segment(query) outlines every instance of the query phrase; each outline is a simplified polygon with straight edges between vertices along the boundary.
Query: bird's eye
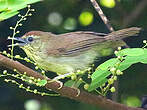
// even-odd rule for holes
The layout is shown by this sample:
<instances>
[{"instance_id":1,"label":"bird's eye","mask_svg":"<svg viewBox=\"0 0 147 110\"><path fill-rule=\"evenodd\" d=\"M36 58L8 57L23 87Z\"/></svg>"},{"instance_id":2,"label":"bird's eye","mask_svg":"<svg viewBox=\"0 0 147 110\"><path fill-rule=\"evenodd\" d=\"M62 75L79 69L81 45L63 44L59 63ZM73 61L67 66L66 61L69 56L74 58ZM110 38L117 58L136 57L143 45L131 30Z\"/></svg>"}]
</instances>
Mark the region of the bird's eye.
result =
<instances>
[{"instance_id":1,"label":"bird's eye","mask_svg":"<svg viewBox=\"0 0 147 110\"><path fill-rule=\"evenodd\" d=\"M32 42L34 40L32 36L31 36L26 39L30 42Z\"/></svg>"}]
</instances>

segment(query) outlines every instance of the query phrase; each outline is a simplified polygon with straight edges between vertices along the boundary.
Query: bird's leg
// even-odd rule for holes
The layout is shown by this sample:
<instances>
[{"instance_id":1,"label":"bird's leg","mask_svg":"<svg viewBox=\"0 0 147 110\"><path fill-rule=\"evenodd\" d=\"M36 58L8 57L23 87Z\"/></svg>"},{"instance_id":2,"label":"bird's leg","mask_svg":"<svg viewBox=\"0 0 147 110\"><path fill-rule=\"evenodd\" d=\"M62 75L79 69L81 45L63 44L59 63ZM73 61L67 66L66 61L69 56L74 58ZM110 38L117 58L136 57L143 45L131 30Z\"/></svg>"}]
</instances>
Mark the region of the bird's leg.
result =
<instances>
[{"instance_id":1,"label":"bird's leg","mask_svg":"<svg viewBox=\"0 0 147 110\"><path fill-rule=\"evenodd\" d=\"M63 83L60 81L58 80L63 79L67 77L70 77L74 74L75 76L75 73L64 73L66 74L60 75L54 78L50 81L47 82L49 83L56 82L60 83L60 87L57 89L61 89L63 87Z\"/></svg>"},{"instance_id":2,"label":"bird's leg","mask_svg":"<svg viewBox=\"0 0 147 110\"><path fill-rule=\"evenodd\" d=\"M76 85L80 79L81 77L82 76L78 76L75 80L76 81L72 84L71 88L73 88L77 90L77 96L76 94L77 98L80 94L80 89L77 88Z\"/></svg>"},{"instance_id":3,"label":"bird's leg","mask_svg":"<svg viewBox=\"0 0 147 110\"><path fill-rule=\"evenodd\" d=\"M62 75L56 76L58 77L53 78L53 80L57 80L66 78L67 77L71 77L71 76L76 74L72 72L70 73L66 73Z\"/></svg>"},{"instance_id":4,"label":"bird's leg","mask_svg":"<svg viewBox=\"0 0 147 110\"><path fill-rule=\"evenodd\" d=\"M61 81L57 80L56 80L53 78L52 80L48 81L48 83L57 82L61 85L60 86L58 89L61 89L63 87L63 83Z\"/></svg>"},{"instance_id":5,"label":"bird's leg","mask_svg":"<svg viewBox=\"0 0 147 110\"><path fill-rule=\"evenodd\" d=\"M49 83L53 82L57 81L56 82L60 83L60 87L57 89L61 89L63 87L63 83L60 81L58 80L63 79L67 77L71 77L74 76L75 78L76 74L76 73L71 72L73 73L68 73L61 75L58 76L54 78L50 81L49 82ZM77 90L77 96L76 94L77 98L80 94L80 90L77 88L73 86L77 83L77 82L79 79L80 78L76 79L78 78L75 79L76 81L71 87Z\"/></svg>"},{"instance_id":6,"label":"bird's leg","mask_svg":"<svg viewBox=\"0 0 147 110\"><path fill-rule=\"evenodd\" d=\"M77 90L77 94L76 96L77 98L80 94L80 89L79 89L75 87L70 87L73 88Z\"/></svg>"}]
</instances>

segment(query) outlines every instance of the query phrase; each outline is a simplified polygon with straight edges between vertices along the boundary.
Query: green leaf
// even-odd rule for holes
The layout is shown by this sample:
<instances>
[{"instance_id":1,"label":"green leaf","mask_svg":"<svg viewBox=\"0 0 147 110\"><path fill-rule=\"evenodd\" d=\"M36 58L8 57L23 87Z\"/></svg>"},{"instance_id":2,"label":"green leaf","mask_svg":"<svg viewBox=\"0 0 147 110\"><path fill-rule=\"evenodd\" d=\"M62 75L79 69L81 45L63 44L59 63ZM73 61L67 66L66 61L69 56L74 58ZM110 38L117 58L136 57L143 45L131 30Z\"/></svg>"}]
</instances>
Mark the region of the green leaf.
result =
<instances>
[{"instance_id":1,"label":"green leaf","mask_svg":"<svg viewBox=\"0 0 147 110\"><path fill-rule=\"evenodd\" d=\"M47 84L47 80L42 80L38 82L37 85L41 86L45 86Z\"/></svg>"},{"instance_id":2,"label":"green leaf","mask_svg":"<svg viewBox=\"0 0 147 110\"><path fill-rule=\"evenodd\" d=\"M6 10L7 6L7 1L5 0L0 0L0 12Z\"/></svg>"},{"instance_id":3,"label":"green leaf","mask_svg":"<svg viewBox=\"0 0 147 110\"><path fill-rule=\"evenodd\" d=\"M96 82L91 83L88 89L86 89L90 92L94 90L102 85L108 81L108 79L106 78L102 79L104 80L100 80L102 81L98 83Z\"/></svg>"},{"instance_id":4,"label":"green leaf","mask_svg":"<svg viewBox=\"0 0 147 110\"><path fill-rule=\"evenodd\" d=\"M27 4L32 4L43 0L25 0L23 1ZM20 0L16 0L18 1Z\"/></svg>"},{"instance_id":5,"label":"green leaf","mask_svg":"<svg viewBox=\"0 0 147 110\"><path fill-rule=\"evenodd\" d=\"M0 0L0 13L1 11L0 16L0 21L7 19L13 16L14 16L20 12L17 12L21 9L26 8L28 4L36 3L37 2L42 1L40 0Z\"/></svg>"},{"instance_id":6,"label":"green leaf","mask_svg":"<svg viewBox=\"0 0 147 110\"><path fill-rule=\"evenodd\" d=\"M147 49L144 49L144 54L141 56L139 56L143 59L139 62L146 64L147 64Z\"/></svg>"},{"instance_id":7,"label":"green leaf","mask_svg":"<svg viewBox=\"0 0 147 110\"><path fill-rule=\"evenodd\" d=\"M97 69L106 70L111 67L114 66L117 62L121 62L116 58L112 58L112 59L106 61L97 67Z\"/></svg>"},{"instance_id":8,"label":"green leaf","mask_svg":"<svg viewBox=\"0 0 147 110\"><path fill-rule=\"evenodd\" d=\"M110 69L108 68L115 66L116 63L119 62L120 62L117 58L113 58L111 59L107 61L106 61L97 67L97 70L93 73L91 77L92 79L92 81L88 89L88 91L90 91L94 90L99 87L107 81L107 78L105 78L111 74L111 72L107 70Z\"/></svg>"},{"instance_id":9,"label":"green leaf","mask_svg":"<svg viewBox=\"0 0 147 110\"><path fill-rule=\"evenodd\" d=\"M65 85L63 86L72 87L73 86L77 88L84 82L80 80L76 81L77 80L69 80L63 84Z\"/></svg>"},{"instance_id":10,"label":"green leaf","mask_svg":"<svg viewBox=\"0 0 147 110\"><path fill-rule=\"evenodd\" d=\"M120 51L115 55L118 56L126 56L124 55L131 56L139 56L144 54L144 49L140 48L126 48L128 49L124 49Z\"/></svg>"},{"instance_id":11,"label":"green leaf","mask_svg":"<svg viewBox=\"0 0 147 110\"><path fill-rule=\"evenodd\" d=\"M94 90L99 87L105 82L108 80L105 78L111 74L111 72L107 70L101 70L99 69L97 70L93 73L91 77L92 81L88 89L88 91L90 91Z\"/></svg>"},{"instance_id":12,"label":"green leaf","mask_svg":"<svg viewBox=\"0 0 147 110\"><path fill-rule=\"evenodd\" d=\"M9 10L19 10L24 8L27 7L28 4L31 4L42 0L8 0L8 2L7 6Z\"/></svg>"},{"instance_id":13,"label":"green leaf","mask_svg":"<svg viewBox=\"0 0 147 110\"><path fill-rule=\"evenodd\" d=\"M132 64L139 63L139 62L142 63L147 64L147 49L143 49L143 51L141 48L141 52L142 50L143 52L142 51L140 55L136 56L126 56L124 61L121 63L120 64L119 70L120 69L122 71L126 69L132 65ZM134 48L133 50L135 50Z\"/></svg>"},{"instance_id":14,"label":"green leaf","mask_svg":"<svg viewBox=\"0 0 147 110\"><path fill-rule=\"evenodd\" d=\"M16 11L7 11L9 12L4 12L0 13L0 21L7 19L18 14L20 12Z\"/></svg>"},{"instance_id":15,"label":"green leaf","mask_svg":"<svg viewBox=\"0 0 147 110\"><path fill-rule=\"evenodd\" d=\"M108 71L110 67L114 67L116 63L118 63L119 61L120 65L118 65L118 69L122 71L123 71L130 67L132 64L139 63L139 62L147 64L147 49L137 48L133 48L131 49L124 49L118 52L120 53L117 53L117 56L124 56L124 61L121 62L117 59L119 58L113 58L107 61L106 61L97 67L97 70L93 73L91 77L92 79L92 81L88 89L88 91L90 91L94 90L99 87L106 82L107 82L107 75L108 77L111 73L112 72Z\"/></svg>"},{"instance_id":16,"label":"green leaf","mask_svg":"<svg viewBox=\"0 0 147 110\"><path fill-rule=\"evenodd\" d=\"M132 59L129 59L125 58L127 59L120 63L120 64L118 68L119 70L123 71L130 67L131 65L135 63Z\"/></svg>"}]
</instances>

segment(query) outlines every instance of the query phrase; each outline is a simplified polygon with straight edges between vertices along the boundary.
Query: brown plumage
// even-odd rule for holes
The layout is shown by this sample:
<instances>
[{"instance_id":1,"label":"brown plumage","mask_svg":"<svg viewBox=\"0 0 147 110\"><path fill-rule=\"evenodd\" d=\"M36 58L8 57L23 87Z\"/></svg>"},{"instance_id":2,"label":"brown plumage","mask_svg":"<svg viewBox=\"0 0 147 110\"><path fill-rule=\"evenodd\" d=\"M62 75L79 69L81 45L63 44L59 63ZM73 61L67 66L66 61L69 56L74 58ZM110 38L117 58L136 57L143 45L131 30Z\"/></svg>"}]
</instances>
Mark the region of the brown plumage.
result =
<instances>
[{"instance_id":1,"label":"brown plumage","mask_svg":"<svg viewBox=\"0 0 147 110\"><path fill-rule=\"evenodd\" d=\"M74 72L79 69L83 70L89 67L89 65L93 63L96 58L103 56L102 51L106 49L115 49L116 47L125 45L125 43L120 39L122 39L129 36L133 36L140 32L140 28L135 27L131 27L133 28L124 29L107 34L100 33L79 31L80 32L73 32L65 34L56 35L49 32L36 31L32 31L25 34L21 39L24 43L23 45L21 42L21 47L31 59L35 61L41 68L51 71L56 72L59 74L63 74L71 72ZM111 52L107 55L111 54L112 50Z\"/></svg>"}]
</instances>

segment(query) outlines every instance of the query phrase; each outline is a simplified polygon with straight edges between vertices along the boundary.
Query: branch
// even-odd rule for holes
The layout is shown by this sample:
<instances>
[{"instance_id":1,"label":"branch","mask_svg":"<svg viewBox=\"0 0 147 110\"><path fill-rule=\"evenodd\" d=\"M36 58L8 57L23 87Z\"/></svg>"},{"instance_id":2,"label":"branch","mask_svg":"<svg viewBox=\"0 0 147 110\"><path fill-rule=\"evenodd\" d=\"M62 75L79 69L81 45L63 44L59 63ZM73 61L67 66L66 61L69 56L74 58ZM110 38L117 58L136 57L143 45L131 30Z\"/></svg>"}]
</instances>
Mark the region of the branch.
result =
<instances>
[{"instance_id":1,"label":"branch","mask_svg":"<svg viewBox=\"0 0 147 110\"><path fill-rule=\"evenodd\" d=\"M58 82L51 82L53 83L48 83L45 85L46 89L55 91L56 92L60 94L61 94L61 96L65 97L79 101L90 104L94 105L100 108L102 108L108 110L145 110L141 108L138 108L128 107L122 104L117 103L105 98L104 97L92 94L89 93L84 91L81 91L79 96L77 96L77 89L72 88L63 86L61 89L57 89L61 86L60 85ZM17 69L22 75L25 71L28 76L31 76L35 78L46 79L49 81L52 80L48 78L43 76L40 74L29 68L18 62L8 58L0 54L0 66L2 66L10 69L12 69L10 70Z\"/></svg>"},{"instance_id":2,"label":"branch","mask_svg":"<svg viewBox=\"0 0 147 110\"><path fill-rule=\"evenodd\" d=\"M103 21L109 30L111 32L115 31L114 30L110 23L110 22L104 14L100 7L96 1L97 0L90 0L93 6Z\"/></svg>"}]
</instances>

